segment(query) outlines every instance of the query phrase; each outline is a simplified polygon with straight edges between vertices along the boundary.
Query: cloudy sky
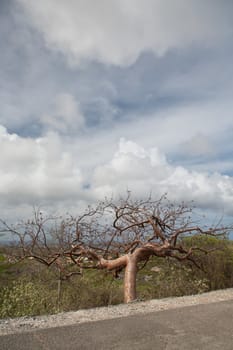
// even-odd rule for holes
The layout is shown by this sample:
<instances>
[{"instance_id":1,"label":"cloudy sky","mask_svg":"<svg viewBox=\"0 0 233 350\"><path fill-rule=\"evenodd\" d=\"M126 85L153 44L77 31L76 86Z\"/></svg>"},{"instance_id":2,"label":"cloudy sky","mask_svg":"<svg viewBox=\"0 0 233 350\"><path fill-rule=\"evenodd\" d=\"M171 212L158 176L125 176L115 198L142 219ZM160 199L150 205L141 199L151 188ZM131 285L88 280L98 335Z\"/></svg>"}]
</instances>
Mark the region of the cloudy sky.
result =
<instances>
[{"instance_id":1,"label":"cloudy sky","mask_svg":"<svg viewBox=\"0 0 233 350\"><path fill-rule=\"evenodd\" d=\"M0 166L0 213L2 218L15 219L31 214L33 206L44 206L46 210L75 211L87 203L94 202L106 196L117 196L130 190L140 197L150 192L156 197L167 191L169 198L176 200L194 200L197 206L214 212L218 215L233 215L233 6L233 0L39 0L0 0L0 145L1 149Z\"/></svg>"}]
</instances>

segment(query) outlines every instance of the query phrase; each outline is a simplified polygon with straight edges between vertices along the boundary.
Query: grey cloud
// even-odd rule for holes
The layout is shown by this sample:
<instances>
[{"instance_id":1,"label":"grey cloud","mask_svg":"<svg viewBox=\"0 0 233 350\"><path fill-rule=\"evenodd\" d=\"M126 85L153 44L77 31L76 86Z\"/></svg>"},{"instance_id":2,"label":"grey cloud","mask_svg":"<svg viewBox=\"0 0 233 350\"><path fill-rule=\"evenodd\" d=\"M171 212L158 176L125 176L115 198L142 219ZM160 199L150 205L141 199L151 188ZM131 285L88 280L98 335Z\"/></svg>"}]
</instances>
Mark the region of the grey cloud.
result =
<instances>
[{"instance_id":1,"label":"grey cloud","mask_svg":"<svg viewBox=\"0 0 233 350\"><path fill-rule=\"evenodd\" d=\"M84 126L85 120L80 109L79 103L75 99L72 95L67 93L63 93L56 96L53 107L50 112L50 114L44 114L41 118L41 122L45 127L45 129L56 131L66 134L71 134L79 132Z\"/></svg>"},{"instance_id":2,"label":"grey cloud","mask_svg":"<svg viewBox=\"0 0 233 350\"><path fill-rule=\"evenodd\" d=\"M124 65L130 64L135 61L142 51L151 50L159 55L174 47L182 47L195 43L204 43L204 45L213 45L217 41L229 38L232 33L232 24L231 17L232 5L227 1L220 2L192 0L188 2L177 0L172 2L147 0L142 2L138 0L119 1L109 0L102 0L94 3L90 0L83 1L72 0L67 3L54 0L42 0L36 3L31 0L17 0L23 6L28 16L28 20L43 34L48 47L63 53L71 63L80 63L83 59L96 60L106 63Z\"/></svg>"},{"instance_id":3,"label":"grey cloud","mask_svg":"<svg viewBox=\"0 0 233 350\"><path fill-rule=\"evenodd\" d=\"M88 1L22 0L12 1L1 2L0 21L1 54L0 59L0 123L9 129L1 129L0 189L2 201L1 212L20 212L26 214L31 204L47 204L52 208L75 208L98 199L105 194L133 189L140 195L154 189L155 194L168 190L178 199L188 199L192 196L204 207L213 207L217 202L231 210L232 193L231 195L232 178L220 175L226 173L232 176L232 89L233 73L232 64L233 52L230 38L232 27L232 3L228 1L174 1L169 3L165 1ZM123 136L131 141L122 143L118 150L118 140ZM104 4L107 11L101 11ZM184 147L187 154L181 152Z\"/></svg>"},{"instance_id":4,"label":"grey cloud","mask_svg":"<svg viewBox=\"0 0 233 350\"><path fill-rule=\"evenodd\" d=\"M216 154L216 150L211 141L207 136L201 133L198 133L195 135L189 140L180 145L181 151L181 153L186 154L186 155L191 157L202 156L210 156Z\"/></svg>"},{"instance_id":5,"label":"grey cloud","mask_svg":"<svg viewBox=\"0 0 233 350\"><path fill-rule=\"evenodd\" d=\"M59 94L64 94L72 95L79 107L87 126L85 133L99 132L100 128L112 130L113 126L118 127L120 123L124 129L124 123L128 118L132 123L130 128L134 128L134 122L141 118L147 119L149 115L155 116L163 109L191 104L200 104L204 99L225 97L231 88L229 77L233 76L231 61L232 53L228 50L228 59L224 58L225 44L219 44L218 50L202 50L191 48L169 50L163 57L156 57L150 53L141 54L131 67L116 67L90 62L80 67L66 67L64 60L56 50L48 50L44 45L40 34L28 27L21 9L17 8L17 16L11 14L2 26L7 33L6 39L1 45L1 52L8 52L7 57L0 56L0 82L1 86L0 99L1 107L0 122L12 132L16 132L25 136L40 136L48 127L58 129L71 130L66 118L60 117L53 104ZM12 44L9 38L14 38L17 31L17 40ZM223 74L218 73L220 66L224 66ZM216 53L222 50L223 58Z\"/></svg>"}]
</instances>

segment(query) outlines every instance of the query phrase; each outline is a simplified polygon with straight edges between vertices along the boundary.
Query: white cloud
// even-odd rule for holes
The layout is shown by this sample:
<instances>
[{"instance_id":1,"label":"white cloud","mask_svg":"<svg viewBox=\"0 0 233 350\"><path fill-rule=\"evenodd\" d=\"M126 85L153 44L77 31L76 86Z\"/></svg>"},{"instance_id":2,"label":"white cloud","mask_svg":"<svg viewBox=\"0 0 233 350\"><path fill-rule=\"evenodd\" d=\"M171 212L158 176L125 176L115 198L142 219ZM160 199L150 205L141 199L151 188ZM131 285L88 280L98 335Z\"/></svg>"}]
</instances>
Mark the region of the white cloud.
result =
<instances>
[{"instance_id":1,"label":"white cloud","mask_svg":"<svg viewBox=\"0 0 233 350\"><path fill-rule=\"evenodd\" d=\"M118 195L123 193L128 189L138 196L144 196L151 192L157 197L167 192L169 198L176 201L189 201L194 200L197 205L206 208L218 209L220 210L224 208L226 212L233 214L233 178L216 173L212 174L194 171L190 171L181 166L173 166L169 164L164 155L158 149L154 148L146 150L139 146L134 142L121 140L118 150L111 161L104 165L97 167L94 174L93 189L97 197L105 193L109 195L113 194Z\"/></svg>"},{"instance_id":2,"label":"white cloud","mask_svg":"<svg viewBox=\"0 0 233 350\"><path fill-rule=\"evenodd\" d=\"M0 191L1 199L14 205L21 204L34 203L39 204L40 201L55 201L70 198L74 198L80 191L83 179L77 164L73 163L72 155L64 150L61 141L57 135L53 133L48 134L46 137L39 139L23 138L16 135L7 134L6 128L1 127L0 132L0 146L3 151L0 160Z\"/></svg>"},{"instance_id":3,"label":"white cloud","mask_svg":"<svg viewBox=\"0 0 233 350\"><path fill-rule=\"evenodd\" d=\"M82 152L79 142L71 139L69 143L63 142L61 137L55 133L49 133L45 136L37 139L25 138L9 134L4 127L0 127L0 146L3 151L0 160L0 191L1 201L0 205L1 217L8 217L14 213L31 216L32 205L46 205L49 211L59 208L60 212L71 212L76 213L88 203L93 203L107 196L125 195L126 190L131 190L134 195L142 197L152 193L155 198L167 192L171 200L179 201L183 200L187 201L194 200L197 206L208 209L220 210L224 209L226 213L233 214L233 179L228 176L224 176L218 173L209 173L188 170L181 166L173 166L166 158L165 154L155 147L151 148L145 148L132 141L121 139L117 151L112 155L106 154L107 161L101 165L91 153L93 148L88 149L88 140L86 140L86 152Z\"/></svg>"},{"instance_id":4,"label":"white cloud","mask_svg":"<svg viewBox=\"0 0 233 350\"><path fill-rule=\"evenodd\" d=\"M29 20L43 35L48 46L65 54L71 63L79 63L83 60L97 60L104 63L120 65L130 64L136 60L140 53L146 50L150 50L160 55L172 48L181 47L188 45L203 43L208 46L228 37L232 32L230 16L231 5L226 2L191 0L187 1L183 0L166 1L162 0L101 0L97 1L87 0L71 0L67 1L59 0L17 0L25 9Z\"/></svg>"}]
</instances>

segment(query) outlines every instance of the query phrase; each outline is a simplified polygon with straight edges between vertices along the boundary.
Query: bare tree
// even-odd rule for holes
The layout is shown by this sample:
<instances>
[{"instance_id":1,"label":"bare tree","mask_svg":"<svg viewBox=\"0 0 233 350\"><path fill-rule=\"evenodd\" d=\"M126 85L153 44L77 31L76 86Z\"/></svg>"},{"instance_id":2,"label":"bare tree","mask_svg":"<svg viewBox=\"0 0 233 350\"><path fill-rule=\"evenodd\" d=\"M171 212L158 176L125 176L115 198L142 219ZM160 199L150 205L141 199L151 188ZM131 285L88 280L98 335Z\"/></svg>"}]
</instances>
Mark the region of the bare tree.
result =
<instances>
[{"instance_id":1,"label":"bare tree","mask_svg":"<svg viewBox=\"0 0 233 350\"><path fill-rule=\"evenodd\" d=\"M127 197L116 202L110 201L101 202L94 208L88 207L84 213L77 217L69 216L65 219L53 217L44 218L40 211L35 211L33 220L25 222L13 227L2 221L2 231L9 231L18 237L18 257L22 259L32 258L48 266L56 265L63 277L67 278L75 274L81 274L84 269L94 268L114 271L125 270L124 279L124 301L128 303L136 299L136 277L139 266L144 267L152 256L172 258L181 262L187 261L200 268L197 257L201 253L209 253L205 250L196 246L186 246L184 237L188 235L220 235L229 232L231 227L216 226L208 228L201 226L193 219L192 210L183 203L176 205L168 201L165 195L156 201L149 198L145 200L134 200L129 192Z\"/></svg>"}]
</instances>

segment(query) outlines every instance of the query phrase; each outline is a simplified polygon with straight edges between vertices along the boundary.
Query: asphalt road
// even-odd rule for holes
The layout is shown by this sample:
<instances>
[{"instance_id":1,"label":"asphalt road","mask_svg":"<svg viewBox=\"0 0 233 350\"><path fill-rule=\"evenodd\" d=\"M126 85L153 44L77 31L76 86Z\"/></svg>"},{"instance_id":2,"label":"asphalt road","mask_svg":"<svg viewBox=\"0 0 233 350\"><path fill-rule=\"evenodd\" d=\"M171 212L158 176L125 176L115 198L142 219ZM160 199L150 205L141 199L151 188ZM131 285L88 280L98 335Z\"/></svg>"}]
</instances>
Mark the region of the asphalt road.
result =
<instances>
[{"instance_id":1,"label":"asphalt road","mask_svg":"<svg viewBox=\"0 0 233 350\"><path fill-rule=\"evenodd\" d=\"M101 321L86 323L63 327L40 330L17 334L13 334L0 337L0 350L75 350L79 349L84 350L117 350L139 349L142 350L148 349L185 350L191 349L204 350L210 349L233 350L233 300L223 302L182 308L139 315L122 318Z\"/></svg>"}]
</instances>

